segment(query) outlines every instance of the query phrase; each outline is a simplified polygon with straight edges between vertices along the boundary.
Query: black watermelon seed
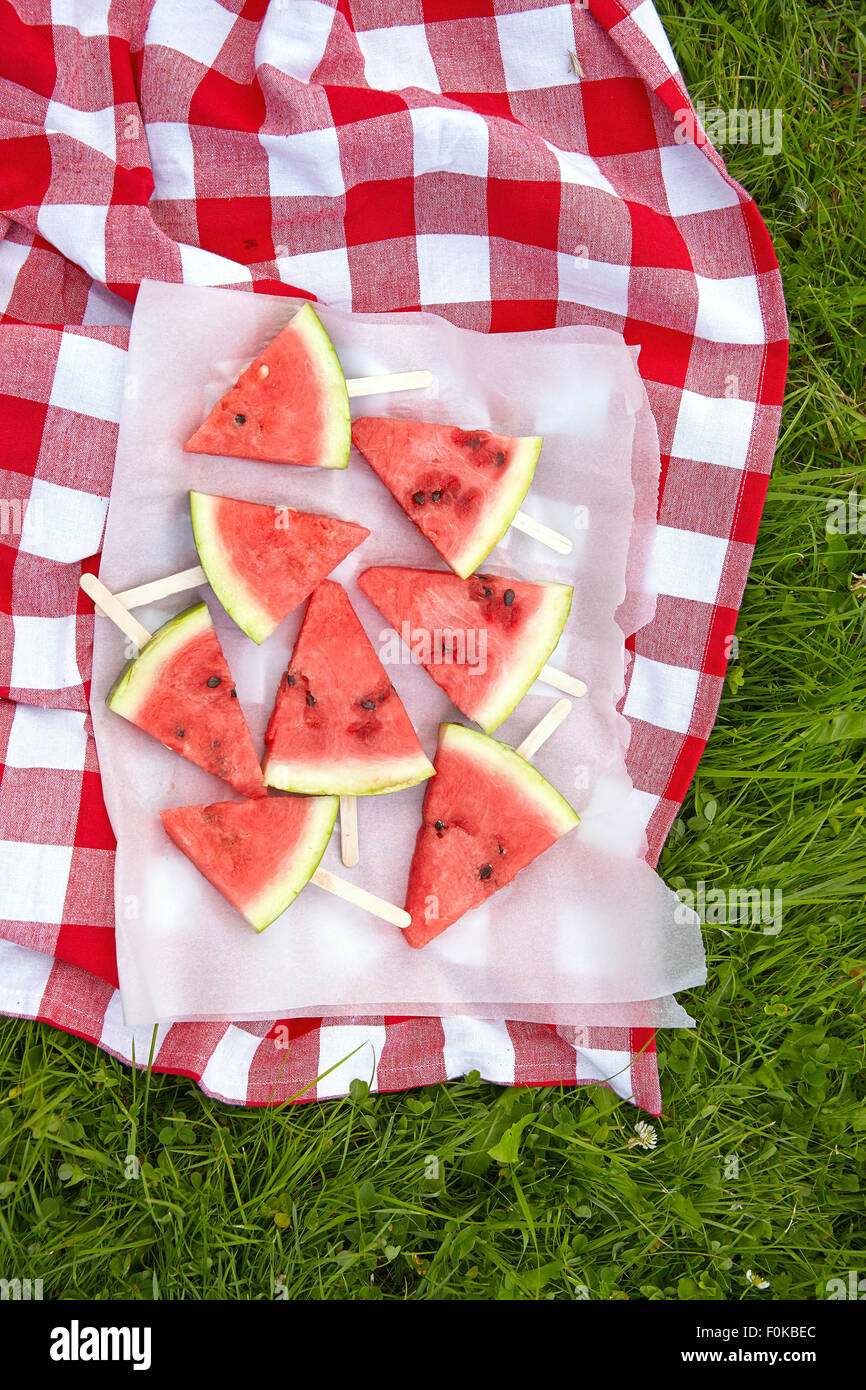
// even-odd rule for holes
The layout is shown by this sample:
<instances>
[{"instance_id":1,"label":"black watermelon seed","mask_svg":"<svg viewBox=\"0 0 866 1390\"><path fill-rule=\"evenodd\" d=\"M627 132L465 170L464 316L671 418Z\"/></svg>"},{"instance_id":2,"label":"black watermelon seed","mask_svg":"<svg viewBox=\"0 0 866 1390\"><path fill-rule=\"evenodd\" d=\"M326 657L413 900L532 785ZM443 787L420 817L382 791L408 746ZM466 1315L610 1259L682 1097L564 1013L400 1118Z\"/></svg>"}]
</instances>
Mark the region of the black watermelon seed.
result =
<instances>
[{"instance_id":1,"label":"black watermelon seed","mask_svg":"<svg viewBox=\"0 0 866 1390\"><path fill-rule=\"evenodd\" d=\"M482 591L483 597L489 597L492 593L492 588L485 586Z\"/></svg>"},{"instance_id":2,"label":"black watermelon seed","mask_svg":"<svg viewBox=\"0 0 866 1390\"><path fill-rule=\"evenodd\" d=\"M287 685L292 687L296 685L296 677L289 672L286 676Z\"/></svg>"},{"instance_id":3,"label":"black watermelon seed","mask_svg":"<svg viewBox=\"0 0 866 1390\"><path fill-rule=\"evenodd\" d=\"M489 864L485 864L479 871L479 877L483 880L488 880L492 873L492 866Z\"/></svg>"},{"instance_id":4,"label":"black watermelon seed","mask_svg":"<svg viewBox=\"0 0 866 1390\"><path fill-rule=\"evenodd\" d=\"M176 729L176 737L182 739L185 737L185 730L181 728Z\"/></svg>"},{"instance_id":5,"label":"black watermelon seed","mask_svg":"<svg viewBox=\"0 0 866 1390\"><path fill-rule=\"evenodd\" d=\"M503 595L503 601L506 606L511 606L514 600L515 596L513 589L508 588Z\"/></svg>"},{"instance_id":6,"label":"black watermelon seed","mask_svg":"<svg viewBox=\"0 0 866 1390\"><path fill-rule=\"evenodd\" d=\"M243 414L236 414L234 418L234 423L238 425L242 425L246 423L246 416Z\"/></svg>"},{"instance_id":7,"label":"black watermelon seed","mask_svg":"<svg viewBox=\"0 0 866 1390\"><path fill-rule=\"evenodd\" d=\"M208 678L206 683L209 688L216 688L222 683L222 679L216 676L212 676Z\"/></svg>"},{"instance_id":8,"label":"black watermelon seed","mask_svg":"<svg viewBox=\"0 0 866 1390\"><path fill-rule=\"evenodd\" d=\"M233 698L237 699L237 692L235 688L232 688L231 692L230 693L231 698Z\"/></svg>"},{"instance_id":9,"label":"black watermelon seed","mask_svg":"<svg viewBox=\"0 0 866 1390\"><path fill-rule=\"evenodd\" d=\"M423 505L425 498L425 494L421 491L414 493L412 498L413 502L417 505Z\"/></svg>"},{"instance_id":10,"label":"black watermelon seed","mask_svg":"<svg viewBox=\"0 0 866 1390\"><path fill-rule=\"evenodd\" d=\"M388 691L378 696L378 701L381 703L385 701L387 697L390 692L390 685Z\"/></svg>"},{"instance_id":11,"label":"black watermelon seed","mask_svg":"<svg viewBox=\"0 0 866 1390\"><path fill-rule=\"evenodd\" d=\"M498 851L501 855L505 853L505 851L504 847L500 844L498 844Z\"/></svg>"},{"instance_id":12,"label":"black watermelon seed","mask_svg":"<svg viewBox=\"0 0 866 1390\"><path fill-rule=\"evenodd\" d=\"M502 467L505 463L505 454L501 451L496 451L493 456L493 461L497 467Z\"/></svg>"},{"instance_id":13,"label":"black watermelon seed","mask_svg":"<svg viewBox=\"0 0 866 1390\"><path fill-rule=\"evenodd\" d=\"M431 493L431 499L434 503L438 503L441 499L442 494L440 490L436 490Z\"/></svg>"},{"instance_id":14,"label":"black watermelon seed","mask_svg":"<svg viewBox=\"0 0 866 1390\"><path fill-rule=\"evenodd\" d=\"M362 709L369 710L374 710L376 706L375 705L375 701L367 699L360 701Z\"/></svg>"},{"instance_id":15,"label":"black watermelon seed","mask_svg":"<svg viewBox=\"0 0 866 1390\"><path fill-rule=\"evenodd\" d=\"M307 691L306 696L306 703L308 707L312 707L316 705L316 700L311 691Z\"/></svg>"},{"instance_id":16,"label":"black watermelon seed","mask_svg":"<svg viewBox=\"0 0 866 1390\"><path fill-rule=\"evenodd\" d=\"M437 833L440 835L443 833L446 827L442 820L437 820L434 827Z\"/></svg>"},{"instance_id":17,"label":"black watermelon seed","mask_svg":"<svg viewBox=\"0 0 866 1390\"><path fill-rule=\"evenodd\" d=\"M221 747L221 740L214 740L212 743L212 748L217 749Z\"/></svg>"}]
</instances>

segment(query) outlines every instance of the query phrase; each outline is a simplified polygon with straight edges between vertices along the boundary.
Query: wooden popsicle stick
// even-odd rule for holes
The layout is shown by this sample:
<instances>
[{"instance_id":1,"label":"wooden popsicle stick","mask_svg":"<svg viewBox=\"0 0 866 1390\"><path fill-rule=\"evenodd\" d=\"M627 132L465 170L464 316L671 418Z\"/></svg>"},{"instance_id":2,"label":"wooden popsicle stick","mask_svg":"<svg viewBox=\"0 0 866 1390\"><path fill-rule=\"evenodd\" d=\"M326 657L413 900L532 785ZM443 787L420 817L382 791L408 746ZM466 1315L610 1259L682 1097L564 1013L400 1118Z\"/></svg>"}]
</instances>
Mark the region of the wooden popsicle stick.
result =
<instances>
[{"instance_id":1,"label":"wooden popsicle stick","mask_svg":"<svg viewBox=\"0 0 866 1390\"><path fill-rule=\"evenodd\" d=\"M329 871L319 868L313 875L311 881L327 891L350 903L366 910L392 924L405 929L411 924L411 917L406 911L333 874Z\"/></svg>"},{"instance_id":2,"label":"wooden popsicle stick","mask_svg":"<svg viewBox=\"0 0 866 1390\"><path fill-rule=\"evenodd\" d=\"M539 522L522 511L518 510L512 520L512 526L558 553L563 555L570 554L573 549L573 543L569 538Z\"/></svg>"},{"instance_id":3,"label":"wooden popsicle stick","mask_svg":"<svg viewBox=\"0 0 866 1390\"><path fill-rule=\"evenodd\" d=\"M197 587L208 580L203 569L199 565L191 568L160 579L115 594L115 598L128 609L144 605L185 590Z\"/></svg>"},{"instance_id":4,"label":"wooden popsicle stick","mask_svg":"<svg viewBox=\"0 0 866 1390\"><path fill-rule=\"evenodd\" d=\"M341 856L343 864L347 867L355 867L359 861L359 843L357 809L357 798L352 795L340 795L339 802L340 835L341 843Z\"/></svg>"},{"instance_id":5,"label":"wooden popsicle stick","mask_svg":"<svg viewBox=\"0 0 866 1390\"><path fill-rule=\"evenodd\" d=\"M521 757L530 760L542 745L569 714L572 708L571 701L563 698L555 703L543 718L529 733L515 750Z\"/></svg>"},{"instance_id":6,"label":"wooden popsicle stick","mask_svg":"<svg viewBox=\"0 0 866 1390\"><path fill-rule=\"evenodd\" d=\"M426 370L383 374L359 378L347 379L346 384L348 396L354 398L383 393L426 388L433 384L434 379L432 373Z\"/></svg>"},{"instance_id":7,"label":"wooden popsicle stick","mask_svg":"<svg viewBox=\"0 0 866 1390\"><path fill-rule=\"evenodd\" d=\"M127 609L113 593L94 575L85 572L80 579L80 586L98 605L102 615L108 617L122 632L133 640L140 649L147 645L152 635Z\"/></svg>"},{"instance_id":8,"label":"wooden popsicle stick","mask_svg":"<svg viewBox=\"0 0 866 1390\"><path fill-rule=\"evenodd\" d=\"M579 698L587 694L588 688L584 681L579 679L548 665L544 665L536 679L541 680L559 690Z\"/></svg>"}]
</instances>

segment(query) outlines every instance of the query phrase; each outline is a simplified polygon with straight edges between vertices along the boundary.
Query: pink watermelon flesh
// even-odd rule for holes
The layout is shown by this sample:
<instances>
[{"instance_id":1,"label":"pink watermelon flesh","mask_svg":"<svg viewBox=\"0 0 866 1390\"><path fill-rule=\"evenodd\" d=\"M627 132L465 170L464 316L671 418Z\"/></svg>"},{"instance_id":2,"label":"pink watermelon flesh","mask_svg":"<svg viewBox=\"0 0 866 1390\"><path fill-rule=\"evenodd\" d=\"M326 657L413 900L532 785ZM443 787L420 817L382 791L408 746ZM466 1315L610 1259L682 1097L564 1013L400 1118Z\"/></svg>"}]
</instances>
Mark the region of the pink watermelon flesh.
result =
<instances>
[{"instance_id":1,"label":"pink watermelon flesh","mask_svg":"<svg viewBox=\"0 0 866 1390\"><path fill-rule=\"evenodd\" d=\"M243 802L226 802L203 806L189 806L161 811L161 819L170 838L217 890L260 932L285 910L313 875L326 846L336 817L337 799L282 796Z\"/></svg>"},{"instance_id":2,"label":"pink watermelon flesh","mask_svg":"<svg viewBox=\"0 0 866 1390\"><path fill-rule=\"evenodd\" d=\"M239 457L307 466L345 467L348 461L350 416L345 382L336 353L310 305L305 306L250 365L184 445L185 451Z\"/></svg>"},{"instance_id":3,"label":"pink watermelon flesh","mask_svg":"<svg viewBox=\"0 0 866 1390\"><path fill-rule=\"evenodd\" d=\"M191 498L194 533L202 564L217 598L239 625L257 642L261 642L310 594L319 582L371 534L366 527L327 516L193 492Z\"/></svg>"},{"instance_id":4,"label":"pink watermelon flesh","mask_svg":"<svg viewBox=\"0 0 866 1390\"><path fill-rule=\"evenodd\" d=\"M461 711L490 732L513 710L555 648L571 606L572 587L554 583L533 583L486 574L476 574L466 579L445 572L395 567L371 567L359 575L358 585L400 635L427 671Z\"/></svg>"},{"instance_id":5,"label":"pink watermelon flesh","mask_svg":"<svg viewBox=\"0 0 866 1390\"><path fill-rule=\"evenodd\" d=\"M230 670L204 603L192 606L158 630L136 660L127 664L108 696L108 706L176 752L251 798L266 795L260 766ZM165 645L156 640L163 636L171 641L172 653L163 661L159 655ZM191 634L182 640L185 629Z\"/></svg>"},{"instance_id":6,"label":"pink watermelon flesh","mask_svg":"<svg viewBox=\"0 0 866 1390\"><path fill-rule=\"evenodd\" d=\"M282 677L267 732L264 771L267 784L298 792L364 795L399 789L431 776L433 771L407 714L341 585L326 580L314 590L286 674Z\"/></svg>"},{"instance_id":7,"label":"pink watermelon flesh","mask_svg":"<svg viewBox=\"0 0 866 1390\"><path fill-rule=\"evenodd\" d=\"M442 724L435 762L436 775L428 785L410 871L405 906L413 921L403 934L411 947L422 948L473 907L478 907L579 822L574 811L545 779L513 750L482 734L458 725Z\"/></svg>"},{"instance_id":8,"label":"pink watermelon flesh","mask_svg":"<svg viewBox=\"0 0 866 1390\"><path fill-rule=\"evenodd\" d=\"M529 486L541 444L540 438L515 438L482 430L469 431L450 426L395 419L364 417L353 422L352 441L387 486L398 503L456 573L464 577L472 572L506 531Z\"/></svg>"}]
</instances>

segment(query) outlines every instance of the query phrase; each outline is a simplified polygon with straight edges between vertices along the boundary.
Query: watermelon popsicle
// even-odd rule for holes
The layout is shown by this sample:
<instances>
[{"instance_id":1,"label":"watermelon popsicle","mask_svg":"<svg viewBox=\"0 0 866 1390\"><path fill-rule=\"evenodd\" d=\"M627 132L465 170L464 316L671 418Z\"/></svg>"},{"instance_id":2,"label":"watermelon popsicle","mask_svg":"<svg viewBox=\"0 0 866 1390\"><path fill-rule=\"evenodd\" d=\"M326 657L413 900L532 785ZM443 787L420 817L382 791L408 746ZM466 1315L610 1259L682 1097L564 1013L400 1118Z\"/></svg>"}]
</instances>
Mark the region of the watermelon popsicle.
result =
<instances>
[{"instance_id":1,"label":"watermelon popsicle","mask_svg":"<svg viewBox=\"0 0 866 1390\"><path fill-rule=\"evenodd\" d=\"M347 468L350 445L349 397L425 388L433 382L429 371L415 371L346 380L336 351L313 307L307 302L253 360L184 444L184 451L305 466L338 469Z\"/></svg>"},{"instance_id":2,"label":"watermelon popsicle","mask_svg":"<svg viewBox=\"0 0 866 1390\"><path fill-rule=\"evenodd\" d=\"M568 585L550 582L529 582L478 572L464 580L454 573L392 566L367 568L358 578L359 586L410 648L414 656L461 711L490 733L510 714L537 678L578 697L586 694L586 684L546 664L560 638L571 608L573 589Z\"/></svg>"},{"instance_id":3,"label":"watermelon popsicle","mask_svg":"<svg viewBox=\"0 0 866 1390\"><path fill-rule=\"evenodd\" d=\"M407 886L406 907L412 922L404 933L408 945L422 949L471 909L479 906L579 823L579 818L563 796L527 761L572 708L567 700L558 701L517 750L462 725L442 724L435 759L436 775L427 788Z\"/></svg>"},{"instance_id":4,"label":"watermelon popsicle","mask_svg":"<svg viewBox=\"0 0 866 1390\"><path fill-rule=\"evenodd\" d=\"M389 418L361 417L352 424L352 442L390 491L397 502L457 575L464 578L474 572L512 524L563 555L571 552L572 542L519 510L533 477L543 443L539 436L514 437L481 429L467 430L449 425Z\"/></svg>"},{"instance_id":5,"label":"watermelon popsicle","mask_svg":"<svg viewBox=\"0 0 866 1390\"><path fill-rule=\"evenodd\" d=\"M189 495L194 538L204 574L225 610L251 639L259 644L283 621L344 558L371 534L366 527L325 515L301 512L287 506L274 506L193 491Z\"/></svg>"}]
</instances>

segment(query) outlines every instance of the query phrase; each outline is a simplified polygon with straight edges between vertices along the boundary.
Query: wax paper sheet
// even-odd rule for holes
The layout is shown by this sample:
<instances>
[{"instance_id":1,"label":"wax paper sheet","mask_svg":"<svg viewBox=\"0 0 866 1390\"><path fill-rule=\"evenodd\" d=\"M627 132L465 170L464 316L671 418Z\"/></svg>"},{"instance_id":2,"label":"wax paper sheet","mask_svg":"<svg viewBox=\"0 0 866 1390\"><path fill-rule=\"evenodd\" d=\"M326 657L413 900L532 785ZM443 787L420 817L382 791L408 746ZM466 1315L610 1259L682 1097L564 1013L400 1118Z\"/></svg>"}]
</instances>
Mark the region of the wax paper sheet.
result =
<instances>
[{"instance_id":1,"label":"wax paper sheet","mask_svg":"<svg viewBox=\"0 0 866 1390\"><path fill-rule=\"evenodd\" d=\"M103 700L124 659L124 638L104 619L96 623L91 705L107 806L118 841L116 884L118 962L127 1024L174 1018L246 1018L333 1013L467 1013L579 1024L622 1020L626 1011L681 1020L679 1006L664 997L704 981L705 965L697 916L683 908L641 856L646 844L623 758L629 725L615 709L625 680L623 618L652 611L645 567L630 541L646 556L658 477L658 446L631 350L608 330L571 327L524 334L485 335L462 330L430 314L360 315L316 306L350 377L427 367L435 383L424 391L358 399L352 414L385 414L544 436L545 444L523 511L573 538L573 553L562 557L512 528L484 564L491 572L574 584L574 605L553 663L588 682L589 691L533 761L581 813L582 823L507 887L420 952L407 946L399 930L311 885L265 934L257 936L165 837L158 814L162 807L230 799L231 790L106 709ZM460 718L444 694L398 645L384 621L354 583L359 570L373 564L438 565L438 557L354 449L347 471L324 471L182 453L182 444L238 372L300 307L297 301L208 288L145 283L133 319L119 443L100 574L114 592L197 563L186 499L191 488L328 513L367 524L373 535L333 573L346 589L432 757L440 720ZM322 865L397 903L402 903L424 786L358 802L362 859L353 871L341 866L336 833ZM202 586L259 749L276 688L303 614L297 610L260 648L249 641ZM559 696L538 681L496 736L516 746ZM194 591L136 611L151 630L197 597Z\"/></svg>"}]
</instances>

